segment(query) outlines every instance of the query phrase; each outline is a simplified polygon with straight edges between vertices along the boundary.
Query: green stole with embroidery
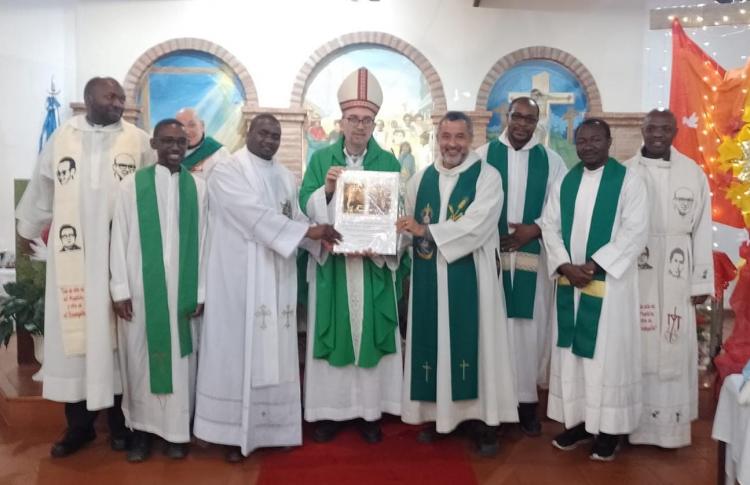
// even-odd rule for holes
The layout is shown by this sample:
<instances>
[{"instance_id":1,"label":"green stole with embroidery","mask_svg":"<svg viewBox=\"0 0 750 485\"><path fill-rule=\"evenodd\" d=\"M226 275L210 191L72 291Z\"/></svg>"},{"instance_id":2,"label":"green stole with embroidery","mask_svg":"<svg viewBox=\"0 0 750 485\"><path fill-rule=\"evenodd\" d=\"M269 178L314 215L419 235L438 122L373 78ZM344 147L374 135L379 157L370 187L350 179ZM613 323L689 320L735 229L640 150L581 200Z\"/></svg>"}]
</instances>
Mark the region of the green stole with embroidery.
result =
<instances>
[{"instance_id":1,"label":"green stole with embroidery","mask_svg":"<svg viewBox=\"0 0 750 485\"><path fill-rule=\"evenodd\" d=\"M602 271L595 273L592 281L585 287L581 289L577 312L575 312L574 301L575 289L565 277L558 278L557 295L556 299L558 332L557 346L564 348L571 347L574 354L581 357L592 358L594 354L602 305L606 287L606 273ZM610 242L620 194L627 169L614 159L609 158L604 167L593 210L586 247L586 262L602 247ZM571 255L570 240L576 203L588 204L592 201L577 201L576 199L584 171L583 163L579 163L570 170L563 180L560 191L561 224L563 244Z\"/></svg>"},{"instance_id":2,"label":"green stole with embroidery","mask_svg":"<svg viewBox=\"0 0 750 485\"><path fill-rule=\"evenodd\" d=\"M172 359L169 302L163 255L163 246L156 190L156 164L135 172L136 199L141 251L141 262L145 307L145 319L151 392L155 394L168 394L173 392L172 379ZM197 190L193 176L182 166L179 173L179 267L177 313L178 338L180 345L180 354L183 358L193 352L190 318L197 306L199 231Z\"/></svg>"},{"instance_id":3,"label":"green stole with embroidery","mask_svg":"<svg viewBox=\"0 0 750 485\"><path fill-rule=\"evenodd\" d=\"M510 257L503 258L504 263L502 268L503 286L508 318L532 319L533 317L539 256L541 248L540 239L536 238L519 248L516 254L516 266L511 280ZM536 219L540 217L544 203L549 172L549 163L546 151L542 145L537 145L529 150L528 168L522 224L534 224ZM498 229L501 236L509 235L507 215L508 191L508 147L496 138L489 144L487 162L499 170L502 178L503 195L504 199Z\"/></svg>"},{"instance_id":4,"label":"green stole with embroidery","mask_svg":"<svg viewBox=\"0 0 750 485\"><path fill-rule=\"evenodd\" d=\"M447 265L448 295L439 295L437 285L437 248L434 242L420 237L413 240L411 331L411 400L436 402L438 339L438 298L449 297L450 360L452 401L474 399L478 398L478 339L479 329L477 275L472 253ZM438 224L441 204L439 188L439 173L433 165L426 169L420 182L416 199L414 217L423 224ZM449 199L446 223L451 220L456 221L463 215L475 198L477 181L481 170L481 162L475 162L472 167L461 173Z\"/></svg>"}]
</instances>

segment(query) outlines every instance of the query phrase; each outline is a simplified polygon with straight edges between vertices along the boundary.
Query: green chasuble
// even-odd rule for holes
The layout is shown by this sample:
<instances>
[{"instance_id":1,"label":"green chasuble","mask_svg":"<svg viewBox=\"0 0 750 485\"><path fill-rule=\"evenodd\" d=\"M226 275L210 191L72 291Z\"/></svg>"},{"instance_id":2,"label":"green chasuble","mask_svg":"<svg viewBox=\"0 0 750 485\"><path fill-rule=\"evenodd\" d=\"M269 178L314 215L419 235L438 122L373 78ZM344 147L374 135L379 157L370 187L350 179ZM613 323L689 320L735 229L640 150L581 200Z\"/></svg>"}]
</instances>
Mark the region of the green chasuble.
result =
<instances>
[{"instance_id":1,"label":"green chasuble","mask_svg":"<svg viewBox=\"0 0 750 485\"><path fill-rule=\"evenodd\" d=\"M155 394L172 394L172 357L169 306L167 286L163 258L163 247L156 191L156 164L137 171L135 175L136 200L142 259L141 263L146 317L146 331L151 391ZM183 358L193 352L189 315L193 313L197 306L199 234L199 213L197 191L193 177L183 166L179 174L179 267L177 313L180 353Z\"/></svg>"},{"instance_id":2,"label":"green chasuble","mask_svg":"<svg viewBox=\"0 0 750 485\"><path fill-rule=\"evenodd\" d=\"M209 157L219 150L223 145L209 136L205 136L203 141L200 146L183 160L182 165L189 170L193 168L195 165Z\"/></svg>"},{"instance_id":3,"label":"green chasuble","mask_svg":"<svg viewBox=\"0 0 750 485\"><path fill-rule=\"evenodd\" d=\"M438 298L448 297L449 301L449 316L452 401L474 399L478 398L478 346L479 328L477 275L473 254L469 254L447 265L448 295L439 295L437 285L437 249L435 243L422 238L414 238L413 244L411 361L411 400L436 402L438 342ZM433 164L426 169L420 182L416 198L414 218L424 224L448 223L460 219L474 200L477 181L481 171L482 162L475 162L473 166L460 174L457 182L450 195L446 215L447 221L439 221L440 206L439 175Z\"/></svg>"},{"instance_id":4,"label":"green chasuble","mask_svg":"<svg viewBox=\"0 0 750 485\"><path fill-rule=\"evenodd\" d=\"M516 265L512 279L509 264L510 258L503 258L503 286L508 317L529 319L533 318L538 266L541 247L540 239L536 238L518 249L515 262ZM549 172L549 163L546 151L542 145L535 145L529 152L528 167L522 224L533 224L541 215L544 203ZM501 236L509 235L507 215L508 193L508 147L496 138L489 145L487 161L501 173L504 199L498 229Z\"/></svg>"},{"instance_id":5,"label":"green chasuble","mask_svg":"<svg viewBox=\"0 0 750 485\"><path fill-rule=\"evenodd\" d=\"M316 308L313 358L326 359L330 365L341 367L353 364L365 368L375 367L383 356L396 352L396 330L398 326L394 274L385 264L381 269L368 258L363 258L364 290L362 334L359 352L359 359L356 363L352 340L349 310L349 301L346 282L346 255L329 254L325 264L316 266ZM343 151L344 141L342 136L335 144L319 150L314 153L306 170L300 189L300 207L306 212L308 200L315 191L324 185L326 173L331 166L347 166ZM363 165L365 170L399 172L400 164L392 154L381 149L372 137L368 143Z\"/></svg>"},{"instance_id":6,"label":"green chasuble","mask_svg":"<svg viewBox=\"0 0 750 485\"><path fill-rule=\"evenodd\" d=\"M565 277L558 278L557 301L558 347L571 347L574 354L581 357L592 358L594 354L601 310L606 288L606 272L597 272L591 282L581 290L577 313L574 307L574 288ZM610 157L604 167L593 210L586 247L586 261L590 260L601 247L610 242L620 194L627 169L614 159ZM580 162L570 170L563 180L560 191L560 202L562 237L565 248L570 255L570 240L578 191L585 168ZM592 201L580 201L587 204Z\"/></svg>"}]
</instances>

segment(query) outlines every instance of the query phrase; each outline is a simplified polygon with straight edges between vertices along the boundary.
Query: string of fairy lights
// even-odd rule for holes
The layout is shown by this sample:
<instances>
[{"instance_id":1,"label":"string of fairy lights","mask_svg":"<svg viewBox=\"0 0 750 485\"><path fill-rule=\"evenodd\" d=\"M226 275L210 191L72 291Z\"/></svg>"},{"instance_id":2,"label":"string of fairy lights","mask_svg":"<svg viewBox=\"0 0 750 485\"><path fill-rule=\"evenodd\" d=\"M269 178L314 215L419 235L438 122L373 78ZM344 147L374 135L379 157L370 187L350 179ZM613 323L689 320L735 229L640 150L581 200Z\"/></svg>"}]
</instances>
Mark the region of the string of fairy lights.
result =
<instances>
[{"instance_id":1,"label":"string of fairy lights","mask_svg":"<svg viewBox=\"0 0 750 485\"><path fill-rule=\"evenodd\" d=\"M748 61L750 53L750 1L741 0L730 4L702 3L694 5L677 5L653 8L650 13L650 30L646 38L645 53L644 58L648 76L645 85L644 108L655 105L660 108L667 108L669 103L669 91L671 76L671 24L675 18L679 19L686 32L695 42L721 66L728 70L744 66ZM713 126L712 113L715 107L709 105L709 110L703 115L708 129ZM710 83L720 81L719 71L714 70L706 81ZM712 164L716 162L716 156L711 156L708 161ZM715 223L712 230L716 232L720 230ZM750 197L750 190L744 193L744 197ZM713 242L714 247L719 249L719 243ZM718 88L713 84L712 88L715 92ZM722 139L717 139L715 143L720 144ZM735 195L736 199L740 199L742 195Z\"/></svg>"},{"instance_id":2,"label":"string of fairy lights","mask_svg":"<svg viewBox=\"0 0 750 485\"><path fill-rule=\"evenodd\" d=\"M750 1L743 1L725 5L700 3L695 5L678 5L667 7L657 7L651 10L651 27L645 48L647 54L646 66L652 66L649 78L652 82L647 88L647 103L663 108L667 107L668 103L671 74L671 21L678 17L684 29L693 39L699 45L721 65L727 69L743 66L747 62L750 51Z\"/></svg>"}]
</instances>

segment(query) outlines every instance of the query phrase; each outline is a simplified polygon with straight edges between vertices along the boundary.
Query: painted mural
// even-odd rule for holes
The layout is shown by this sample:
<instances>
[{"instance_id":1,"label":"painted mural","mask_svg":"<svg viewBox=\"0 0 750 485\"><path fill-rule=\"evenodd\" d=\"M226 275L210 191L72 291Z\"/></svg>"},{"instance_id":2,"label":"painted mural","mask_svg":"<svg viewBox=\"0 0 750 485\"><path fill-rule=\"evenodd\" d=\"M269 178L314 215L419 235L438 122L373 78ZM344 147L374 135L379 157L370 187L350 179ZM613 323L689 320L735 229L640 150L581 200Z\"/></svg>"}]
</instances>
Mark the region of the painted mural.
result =
<instances>
[{"instance_id":1,"label":"painted mural","mask_svg":"<svg viewBox=\"0 0 750 485\"><path fill-rule=\"evenodd\" d=\"M162 119L173 117L180 108L191 107L196 109L205 123L206 132L226 146L232 151L243 144L242 123L242 109L245 97L244 90L238 78L229 67L216 57L208 53L188 50L170 53L156 61L148 70L142 81L138 95L138 100L142 110L141 125L147 132Z\"/></svg>"},{"instance_id":2,"label":"painted mural","mask_svg":"<svg viewBox=\"0 0 750 485\"><path fill-rule=\"evenodd\" d=\"M529 60L518 63L504 73L496 82L490 92L487 107L493 114L487 128L487 139L499 136L505 126L510 100L520 96L529 96L536 100L540 107L540 118L537 130L547 146L561 155L569 167L578 162L573 141L574 130L580 124L589 108L589 103L582 85L573 73L558 63L548 60Z\"/></svg>"},{"instance_id":3,"label":"painted mural","mask_svg":"<svg viewBox=\"0 0 750 485\"><path fill-rule=\"evenodd\" d=\"M305 129L307 146L307 162L315 150L335 142L340 135L340 111L337 98L338 89L342 81L352 72L360 67L367 67L380 83L385 99L376 120L374 136L382 148L392 151L401 163L403 175L407 178L420 169L432 162L433 140L431 117L432 103L429 86L425 77L413 62L401 54L386 48L376 47L366 47L347 50L324 65L319 66L305 93L304 105L308 113L308 125Z\"/></svg>"}]
</instances>

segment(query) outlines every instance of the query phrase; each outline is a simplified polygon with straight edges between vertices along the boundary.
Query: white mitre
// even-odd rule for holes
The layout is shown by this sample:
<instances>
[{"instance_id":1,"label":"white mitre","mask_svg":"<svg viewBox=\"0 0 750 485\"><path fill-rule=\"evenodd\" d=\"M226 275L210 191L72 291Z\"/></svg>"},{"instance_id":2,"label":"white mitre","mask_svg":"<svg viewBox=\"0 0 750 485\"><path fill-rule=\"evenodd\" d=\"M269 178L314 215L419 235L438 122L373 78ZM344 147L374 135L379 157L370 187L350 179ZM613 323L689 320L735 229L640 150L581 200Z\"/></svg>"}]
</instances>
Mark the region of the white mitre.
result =
<instances>
[{"instance_id":1,"label":"white mitre","mask_svg":"<svg viewBox=\"0 0 750 485\"><path fill-rule=\"evenodd\" d=\"M342 113L351 108L359 107L368 109L373 112L373 115L377 115L383 100L383 96L381 87L378 81L371 72L362 66L345 78L338 91L338 99Z\"/></svg>"}]
</instances>

